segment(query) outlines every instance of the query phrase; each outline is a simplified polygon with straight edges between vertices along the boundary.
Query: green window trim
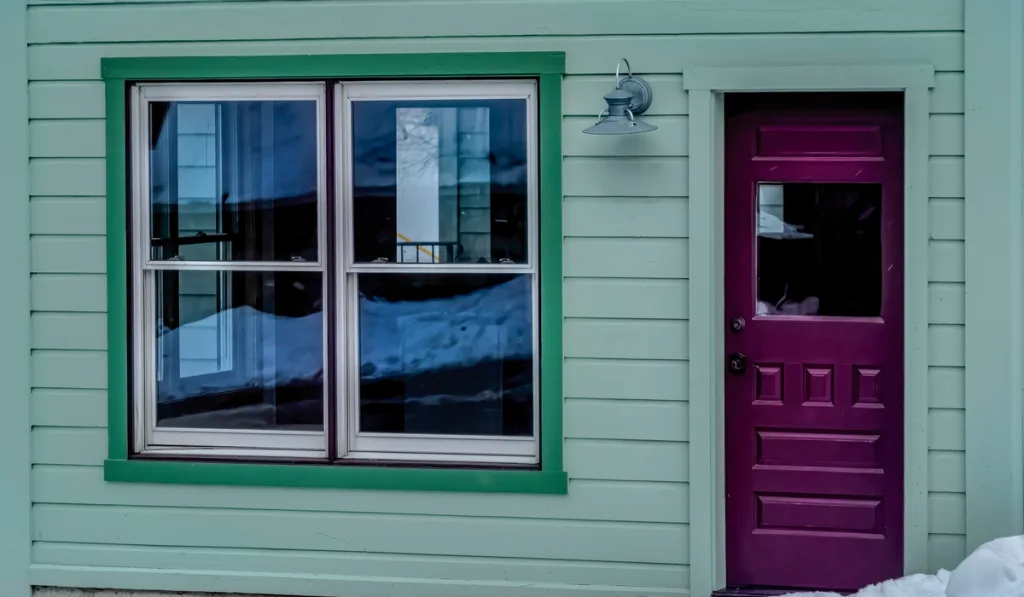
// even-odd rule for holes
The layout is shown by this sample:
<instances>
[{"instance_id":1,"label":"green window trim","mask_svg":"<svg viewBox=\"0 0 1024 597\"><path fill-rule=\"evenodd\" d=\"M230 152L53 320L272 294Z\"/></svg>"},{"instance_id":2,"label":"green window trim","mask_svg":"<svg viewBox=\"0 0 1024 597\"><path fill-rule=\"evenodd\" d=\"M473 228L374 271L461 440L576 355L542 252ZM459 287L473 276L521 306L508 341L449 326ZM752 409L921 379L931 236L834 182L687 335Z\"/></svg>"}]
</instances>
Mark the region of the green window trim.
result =
<instances>
[{"instance_id":1,"label":"green window trim","mask_svg":"<svg viewBox=\"0 0 1024 597\"><path fill-rule=\"evenodd\" d=\"M562 78L565 71L565 54L558 52L482 53L116 58L102 58L101 71L106 85L108 364L108 457L103 466L106 481L187 484L522 493L567 493L568 477L563 467L562 232ZM130 458L129 326L128 295L129 263L127 217L128 186L127 83L137 81L169 81L299 79L510 77L536 77L539 88L538 117L539 134L540 226L541 393L540 470L508 470L480 468L414 468L410 466L379 466L176 461Z\"/></svg>"}]
</instances>

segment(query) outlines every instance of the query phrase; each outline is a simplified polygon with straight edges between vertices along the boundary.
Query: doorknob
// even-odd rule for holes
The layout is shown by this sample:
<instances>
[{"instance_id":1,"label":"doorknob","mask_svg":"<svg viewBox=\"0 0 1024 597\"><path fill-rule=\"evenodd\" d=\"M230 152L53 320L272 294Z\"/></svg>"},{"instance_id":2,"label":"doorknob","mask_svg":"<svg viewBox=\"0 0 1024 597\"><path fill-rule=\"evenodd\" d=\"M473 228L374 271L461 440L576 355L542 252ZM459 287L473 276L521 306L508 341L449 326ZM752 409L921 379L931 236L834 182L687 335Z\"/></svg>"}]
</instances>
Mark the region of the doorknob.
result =
<instances>
[{"instance_id":1,"label":"doorknob","mask_svg":"<svg viewBox=\"0 0 1024 597\"><path fill-rule=\"evenodd\" d=\"M730 372L735 375L740 375L744 373L747 368L747 355L738 352L730 355L728 360L728 364Z\"/></svg>"}]
</instances>

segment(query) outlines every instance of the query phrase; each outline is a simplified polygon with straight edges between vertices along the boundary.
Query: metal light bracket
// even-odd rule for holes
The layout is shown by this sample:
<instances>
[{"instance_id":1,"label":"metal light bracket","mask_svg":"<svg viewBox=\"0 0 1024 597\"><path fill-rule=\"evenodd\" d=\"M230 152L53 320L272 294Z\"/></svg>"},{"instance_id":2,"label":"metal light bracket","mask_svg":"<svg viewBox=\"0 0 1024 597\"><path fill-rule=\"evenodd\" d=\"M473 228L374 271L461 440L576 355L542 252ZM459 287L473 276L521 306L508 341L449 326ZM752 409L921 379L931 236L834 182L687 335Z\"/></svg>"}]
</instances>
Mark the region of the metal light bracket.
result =
<instances>
[{"instance_id":1,"label":"metal light bracket","mask_svg":"<svg viewBox=\"0 0 1024 597\"><path fill-rule=\"evenodd\" d=\"M632 75L631 68L627 59L622 57L616 67L615 79L616 81L616 89L621 89L633 96L628 107L630 112L634 115L638 115L642 114L650 107L653 97L651 89L649 85L644 79ZM627 75L623 78L620 74L620 68L624 62L627 69Z\"/></svg>"}]
</instances>

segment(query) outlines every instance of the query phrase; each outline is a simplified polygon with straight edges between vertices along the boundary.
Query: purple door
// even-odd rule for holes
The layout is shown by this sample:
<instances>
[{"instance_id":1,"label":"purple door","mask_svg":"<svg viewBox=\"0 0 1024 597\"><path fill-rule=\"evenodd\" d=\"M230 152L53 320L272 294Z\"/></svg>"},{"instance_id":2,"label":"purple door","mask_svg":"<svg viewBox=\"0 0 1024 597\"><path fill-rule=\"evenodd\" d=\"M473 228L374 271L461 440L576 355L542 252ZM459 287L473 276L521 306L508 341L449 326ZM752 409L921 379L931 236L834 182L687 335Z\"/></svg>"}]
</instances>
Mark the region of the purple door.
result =
<instances>
[{"instance_id":1,"label":"purple door","mask_svg":"<svg viewBox=\"0 0 1024 597\"><path fill-rule=\"evenodd\" d=\"M726 404L727 579L730 585L844 590L857 588L902 574L903 478L903 153L901 97L888 94L830 95L818 94L786 95L727 97L725 198Z\"/></svg>"}]
</instances>

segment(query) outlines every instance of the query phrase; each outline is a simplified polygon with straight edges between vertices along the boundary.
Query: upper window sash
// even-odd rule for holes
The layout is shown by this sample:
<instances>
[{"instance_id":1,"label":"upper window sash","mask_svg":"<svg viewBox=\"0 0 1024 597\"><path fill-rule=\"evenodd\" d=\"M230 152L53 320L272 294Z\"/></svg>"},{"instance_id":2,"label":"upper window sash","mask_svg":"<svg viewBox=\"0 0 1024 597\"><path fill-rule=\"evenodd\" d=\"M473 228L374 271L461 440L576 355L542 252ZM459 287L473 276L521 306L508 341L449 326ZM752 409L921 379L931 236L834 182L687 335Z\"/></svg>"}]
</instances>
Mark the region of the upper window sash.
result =
<instances>
[{"instance_id":1,"label":"upper window sash","mask_svg":"<svg viewBox=\"0 0 1024 597\"><path fill-rule=\"evenodd\" d=\"M140 83L133 88L133 125L135 174L132 181L133 231L134 252L143 269L265 270L270 269L322 269L325 262L326 246L326 84L322 82L283 82L261 83L238 82L234 83ZM250 251L238 258L220 251L215 259L195 259L196 251L178 256L164 250L169 242L181 247L194 247L206 241L221 248L242 242L258 242L235 231L154 242L156 205L172 201L178 211L183 200L195 199L187 196L155 197L153 176L156 166L152 161L155 144L152 116L154 108L167 109L212 103L222 113L227 107L239 111L231 126L218 126L215 133L218 185L225 183L220 161L226 156L235 158L233 168L249 170L235 173L236 188L223 188L215 203L227 203L243 210L255 201L276 201L275 193L314 192L315 222L308 222L312 238L303 254L255 255ZM285 149L275 146L275 135L283 133L298 136L297 143L316 146L306 147L308 166L314 167L315 189L294 190L306 183L299 181L288 188L274 187L274 159L284 159ZM289 128L275 123L272 113L259 123L259 108L281 109L289 106L314 116L308 127ZM248 155L249 165L243 164L242 150L253 154L255 146L237 148L233 156L225 146L233 137L237 143L257 132L262 135L258 151L269 151L270 155ZM261 174L260 170L269 170L263 173L263 188L258 188L258 181L244 179ZM175 153L184 139L175 138L165 142L173 143ZM179 175L178 171L160 173L166 178ZM313 144L301 138L302 133L313 136Z\"/></svg>"},{"instance_id":2,"label":"upper window sash","mask_svg":"<svg viewBox=\"0 0 1024 597\"><path fill-rule=\"evenodd\" d=\"M336 153L336 167L340 175L343 200L339 221L342 254L340 262L348 273L371 272L411 273L431 269L469 273L536 272L539 259L538 174L538 129L537 81L530 79L479 79L474 80L424 81L375 81L338 83L336 92L337 134L342 149ZM414 108L417 101L432 104L452 102L453 107L476 100L483 102L499 100L519 100L524 103L525 149L526 237L526 260L503 260L486 263L462 262L417 263L365 260L356 260L356 232L357 220L354 208L356 176L354 161L357 150L354 138L354 104L365 102L400 102Z\"/></svg>"}]
</instances>

